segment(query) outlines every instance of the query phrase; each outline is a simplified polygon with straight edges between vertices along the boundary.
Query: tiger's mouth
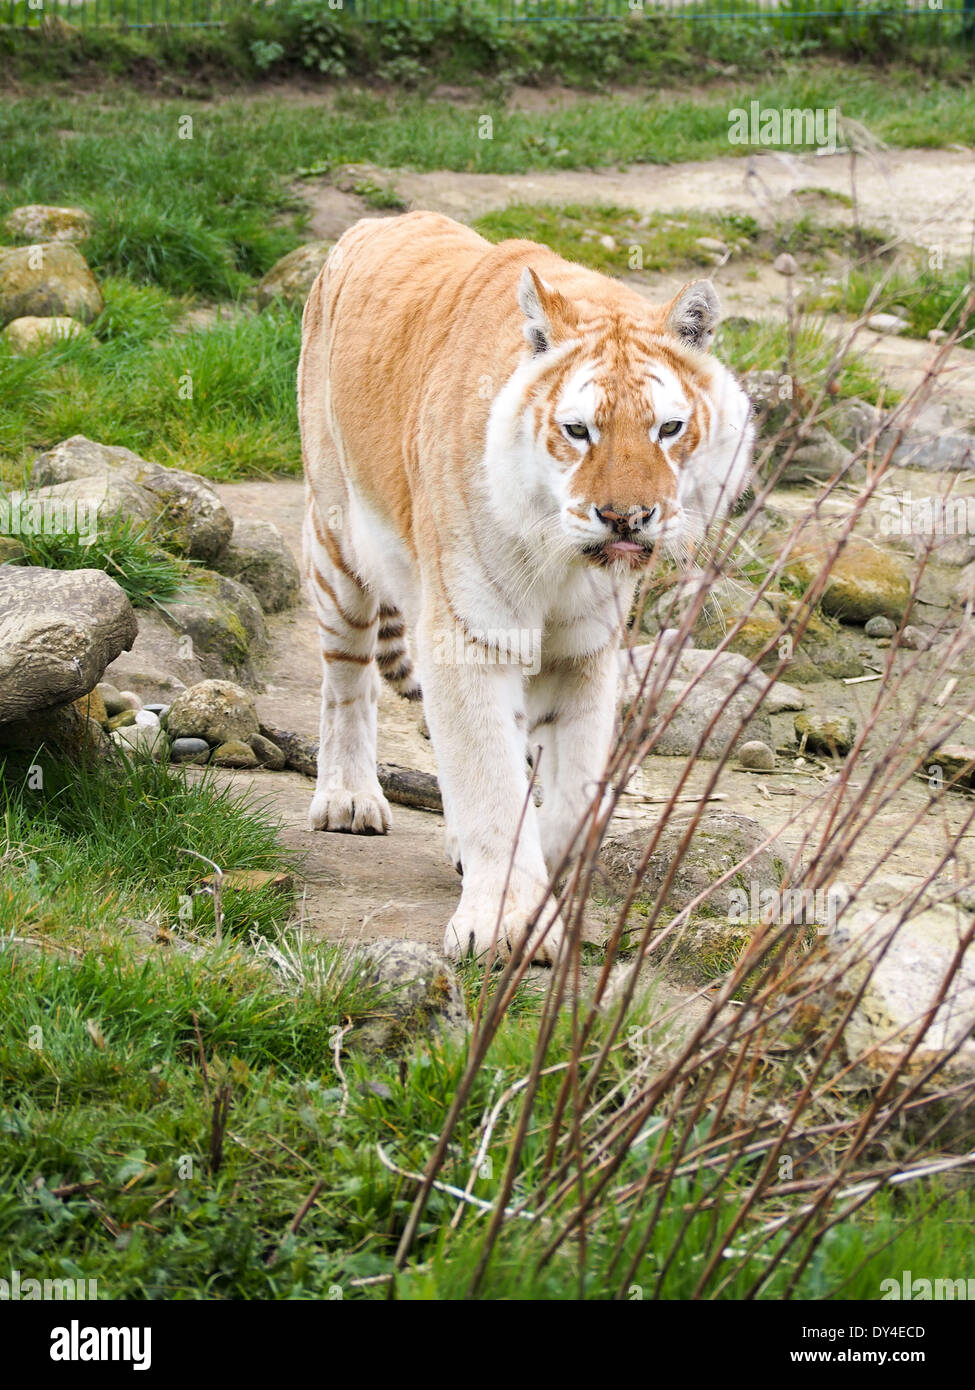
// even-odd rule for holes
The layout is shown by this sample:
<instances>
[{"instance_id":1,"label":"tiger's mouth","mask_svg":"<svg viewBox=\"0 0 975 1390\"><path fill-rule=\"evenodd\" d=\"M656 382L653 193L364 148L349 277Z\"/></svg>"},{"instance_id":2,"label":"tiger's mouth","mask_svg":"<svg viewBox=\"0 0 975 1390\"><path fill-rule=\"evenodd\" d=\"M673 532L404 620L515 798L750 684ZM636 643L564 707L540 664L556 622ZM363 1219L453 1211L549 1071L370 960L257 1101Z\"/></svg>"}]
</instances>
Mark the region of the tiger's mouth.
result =
<instances>
[{"instance_id":1,"label":"tiger's mouth","mask_svg":"<svg viewBox=\"0 0 975 1390\"><path fill-rule=\"evenodd\" d=\"M583 553L590 563L600 566L616 564L628 569L641 568L650 563L654 555L654 543L650 541L638 541L614 537L606 541L585 547Z\"/></svg>"}]
</instances>

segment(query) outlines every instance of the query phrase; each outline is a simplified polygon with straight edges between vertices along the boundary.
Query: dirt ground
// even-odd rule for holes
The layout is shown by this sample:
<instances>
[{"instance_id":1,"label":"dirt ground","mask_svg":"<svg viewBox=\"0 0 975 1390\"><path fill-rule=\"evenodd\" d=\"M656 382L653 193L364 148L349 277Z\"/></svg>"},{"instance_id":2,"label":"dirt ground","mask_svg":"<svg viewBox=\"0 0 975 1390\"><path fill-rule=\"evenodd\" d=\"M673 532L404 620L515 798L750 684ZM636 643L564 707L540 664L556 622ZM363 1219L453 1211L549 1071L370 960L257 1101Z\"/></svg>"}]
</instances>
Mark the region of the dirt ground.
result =
<instances>
[{"instance_id":1,"label":"dirt ground","mask_svg":"<svg viewBox=\"0 0 975 1390\"><path fill-rule=\"evenodd\" d=\"M306 818L313 782L297 773L221 773L266 799L282 820L284 844L301 859L305 918L310 933L346 940L405 937L439 946L459 896L460 882L444 855L442 817L394 804L392 833L382 838L309 832ZM897 796L896 803L883 808L857 842L847 870L852 877L886 854L885 876L892 892L923 880L947 836L956 832L968 810L967 799L949 793L901 848L891 853L890 846L927 800L926 784L917 780ZM314 618L305 598L295 612L270 619L271 650L266 689L256 697L264 721L317 740L320 667ZM728 765L717 778L712 805L756 818L769 832L779 831L781 851L797 852L816 813L812 800L824 791L827 774L814 764L798 769L781 756L778 775L758 776ZM235 517L274 519L290 545L299 554L304 485L298 481L226 483L217 489ZM379 710L379 759L435 773L432 746L421 732L422 712L383 687ZM626 796L615 821L621 830L653 825L660 813L654 807L666 798L685 768L684 759L651 757L645 761L639 796ZM811 708L850 713L864 721L878 686L828 681L805 688ZM919 658L918 678L906 684L901 698L871 740L871 757L880 758L899 721L908 719L912 694L939 658L928 652ZM715 765L703 760L691 771L684 794L690 798L703 794ZM773 734L779 747L793 740L792 713L773 716ZM975 691L975 673L959 672L958 697L967 698ZM591 939L599 939L606 914L592 908ZM975 836L971 837L973 856L957 867L966 878L975 875ZM863 637L862 648L875 669L881 654ZM681 804L679 817L692 815L695 804ZM791 489L789 504L801 507L801 495ZM932 574L932 598L943 577ZM916 656L906 652L896 659L900 666ZM937 618L941 608L931 605L926 616ZM908 485L911 476L902 472L899 482ZM837 515L850 499L836 503Z\"/></svg>"}]
</instances>

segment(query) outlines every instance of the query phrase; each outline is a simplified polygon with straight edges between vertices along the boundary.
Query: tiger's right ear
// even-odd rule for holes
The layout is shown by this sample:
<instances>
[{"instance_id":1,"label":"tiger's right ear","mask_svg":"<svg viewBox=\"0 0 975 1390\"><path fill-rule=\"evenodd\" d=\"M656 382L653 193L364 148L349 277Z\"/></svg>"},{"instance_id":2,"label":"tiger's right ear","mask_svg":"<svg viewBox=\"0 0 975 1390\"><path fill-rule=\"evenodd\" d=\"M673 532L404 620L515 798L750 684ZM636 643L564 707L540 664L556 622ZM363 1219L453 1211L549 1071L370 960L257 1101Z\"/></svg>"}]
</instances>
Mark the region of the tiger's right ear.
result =
<instances>
[{"instance_id":1,"label":"tiger's right ear","mask_svg":"<svg viewBox=\"0 0 975 1390\"><path fill-rule=\"evenodd\" d=\"M535 356L547 351L574 323L574 314L570 304L563 295L541 279L531 267L525 267L520 280L518 295L519 305L525 317L524 334Z\"/></svg>"}]
</instances>

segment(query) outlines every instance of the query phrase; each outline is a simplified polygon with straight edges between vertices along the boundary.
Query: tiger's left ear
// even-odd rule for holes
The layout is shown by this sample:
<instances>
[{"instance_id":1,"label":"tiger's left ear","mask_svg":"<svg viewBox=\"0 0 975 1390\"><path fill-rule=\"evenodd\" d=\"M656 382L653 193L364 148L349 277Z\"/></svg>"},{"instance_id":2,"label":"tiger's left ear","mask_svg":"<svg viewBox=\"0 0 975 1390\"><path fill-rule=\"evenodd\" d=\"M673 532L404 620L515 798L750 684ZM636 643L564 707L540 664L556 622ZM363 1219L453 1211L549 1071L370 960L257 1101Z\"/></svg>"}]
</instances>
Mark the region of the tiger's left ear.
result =
<instances>
[{"instance_id":1,"label":"tiger's left ear","mask_svg":"<svg viewBox=\"0 0 975 1390\"><path fill-rule=\"evenodd\" d=\"M520 280L518 294L519 305L525 317L524 334L535 356L547 351L553 344L569 334L575 321L575 315L569 301L558 291L541 279L532 268L525 266Z\"/></svg>"},{"instance_id":2,"label":"tiger's left ear","mask_svg":"<svg viewBox=\"0 0 975 1390\"><path fill-rule=\"evenodd\" d=\"M705 352L710 347L720 316L720 304L716 290L710 280L699 280L685 285L666 308L665 330L673 334L683 342Z\"/></svg>"}]
</instances>

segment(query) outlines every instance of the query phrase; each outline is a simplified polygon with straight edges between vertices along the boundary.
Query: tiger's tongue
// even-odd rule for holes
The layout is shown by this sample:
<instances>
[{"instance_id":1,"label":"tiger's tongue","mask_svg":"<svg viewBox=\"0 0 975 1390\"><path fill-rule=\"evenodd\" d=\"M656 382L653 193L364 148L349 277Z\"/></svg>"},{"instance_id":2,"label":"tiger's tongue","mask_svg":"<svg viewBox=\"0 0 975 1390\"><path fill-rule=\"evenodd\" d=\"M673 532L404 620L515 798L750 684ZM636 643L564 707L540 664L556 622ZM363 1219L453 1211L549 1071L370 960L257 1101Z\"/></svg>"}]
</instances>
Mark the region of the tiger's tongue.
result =
<instances>
[{"instance_id":1,"label":"tiger's tongue","mask_svg":"<svg viewBox=\"0 0 975 1390\"><path fill-rule=\"evenodd\" d=\"M643 548L640 544L630 541L619 540L609 543L606 547L607 552L612 555L623 555L641 551Z\"/></svg>"}]
</instances>

